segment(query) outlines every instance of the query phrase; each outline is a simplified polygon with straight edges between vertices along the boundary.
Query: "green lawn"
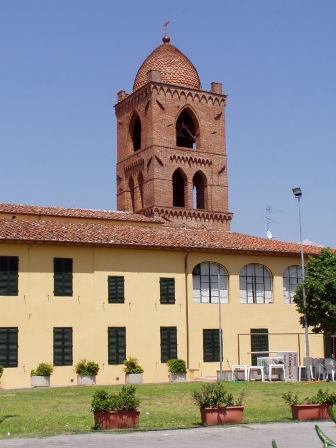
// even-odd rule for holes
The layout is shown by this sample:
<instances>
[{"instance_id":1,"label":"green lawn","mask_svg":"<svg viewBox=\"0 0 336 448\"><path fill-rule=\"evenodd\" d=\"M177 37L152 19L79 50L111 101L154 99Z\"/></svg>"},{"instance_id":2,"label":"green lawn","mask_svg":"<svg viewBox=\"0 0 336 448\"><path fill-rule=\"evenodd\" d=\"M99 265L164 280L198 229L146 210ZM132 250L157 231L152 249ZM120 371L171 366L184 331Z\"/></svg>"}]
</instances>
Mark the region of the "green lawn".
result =
<instances>
[{"instance_id":1,"label":"green lawn","mask_svg":"<svg viewBox=\"0 0 336 448\"><path fill-rule=\"evenodd\" d=\"M93 391L100 387L69 387L59 388L16 390L0 390L0 438L27 436L40 436L91 431L93 426L93 417L89 407ZM188 428L200 425L199 411L191 397L191 392L199 388L199 382L173 385L166 384L156 385L145 385L137 387L137 394L140 399L140 430L171 428ZM230 382L226 384L228 391L235 393L245 392L245 423L270 422L278 421L282 422L291 420L290 410L281 398L282 394L290 389L303 397L313 394L320 388L328 388L336 393L336 383L299 383L294 384L274 383L258 383ZM107 386L108 390L116 390L119 386Z\"/></svg>"}]
</instances>

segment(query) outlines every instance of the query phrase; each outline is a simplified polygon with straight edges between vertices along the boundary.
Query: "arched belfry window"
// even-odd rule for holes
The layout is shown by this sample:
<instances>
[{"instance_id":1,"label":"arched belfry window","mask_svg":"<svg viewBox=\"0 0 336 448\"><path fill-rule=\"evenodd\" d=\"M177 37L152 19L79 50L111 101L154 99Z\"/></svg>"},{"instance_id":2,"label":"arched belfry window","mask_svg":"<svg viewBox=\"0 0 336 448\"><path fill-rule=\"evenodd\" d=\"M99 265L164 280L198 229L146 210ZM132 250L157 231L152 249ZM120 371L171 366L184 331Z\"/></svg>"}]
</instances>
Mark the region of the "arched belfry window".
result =
<instances>
[{"instance_id":1,"label":"arched belfry window","mask_svg":"<svg viewBox=\"0 0 336 448\"><path fill-rule=\"evenodd\" d=\"M192 274L193 288L193 302L202 303L218 303L219 299L221 303L228 303L228 273L222 265L212 262L202 262L194 267Z\"/></svg>"},{"instance_id":2,"label":"arched belfry window","mask_svg":"<svg viewBox=\"0 0 336 448\"><path fill-rule=\"evenodd\" d=\"M144 206L143 187L144 181L142 173L140 172L137 177L139 189L140 199L140 208L142 209Z\"/></svg>"},{"instance_id":3,"label":"arched belfry window","mask_svg":"<svg viewBox=\"0 0 336 448\"><path fill-rule=\"evenodd\" d=\"M240 280L240 303L258 303L260 304L272 302L272 275L266 266L260 264L253 263L245 265L242 269L241 268L239 282Z\"/></svg>"},{"instance_id":4,"label":"arched belfry window","mask_svg":"<svg viewBox=\"0 0 336 448\"><path fill-rule=\"evenodd\" d=\"M128 184L130 193L131 205L133 213L135 210L135 188L134 181L132 177L130 177L129 180Z\"/></svg>"},{"instance_id":5,"label":"arched belfry window","mask_svg":"<svg viewBox=\"0 0 336 448\"><path fill-rule=\"evenodd\" d=\"M173 192L173 206L176 207L185 207L185 194L186 178L180 169L177 169L173 174L172 178Z\"/></svg>"},{"instance_id":6,"label":"arched belfry window","mask_svg":"<svg viewBox=\"0 0 336 448\"><path fill-rule=\"evenodd\" d=\"M141 149L141 122L138 114L134 113L131 120L130 125L130 134L134 151Z\"/></svg>"},{"instance_id":7,"label":"arched belfry window","mask_svg":"<svg viewBox=\"0 0 336 448\"><path fill-rule=\"evenodd\" d=\"M198 126L196 118L192 112L188 109L184 109L178 117L176 124L176 145L179 147L196 148L197 144L197 140Z\"/></svg>"},{"instance_id":8,"label":"arched belfry window","mask_svg":"<svg viewBox=\"0 0 336 448\"><path fill-rule=\"evenodd\" d=\"M193 177L193 208L200 209L205 209L206 207L206 185L207 183L205 175L200 171L197 171Z\"/></svg>"}]
</instances>

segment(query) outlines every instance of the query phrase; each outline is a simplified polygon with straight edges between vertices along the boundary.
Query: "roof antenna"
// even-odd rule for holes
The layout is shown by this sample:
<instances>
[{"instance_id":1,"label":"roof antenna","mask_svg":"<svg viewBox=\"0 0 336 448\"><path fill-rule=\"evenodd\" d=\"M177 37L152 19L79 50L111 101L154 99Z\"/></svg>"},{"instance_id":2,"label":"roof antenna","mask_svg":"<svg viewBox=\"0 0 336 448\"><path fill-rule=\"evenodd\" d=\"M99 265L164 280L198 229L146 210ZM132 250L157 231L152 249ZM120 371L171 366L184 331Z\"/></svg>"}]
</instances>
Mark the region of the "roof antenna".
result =
<instances>
[{"instance_id":1,"label":"roof antenna","mask_svg":"<svg viewBox=\"0 0 336 448\"><path fill-rule=\"evenodd\" d=\"M164 29L164 35L162 39L163 43L168 43L170 42L170 38L168 34L167 35L167 30L168 26L170 23L170 21L166 20L163 25Z\"/></svg>"},{"instance_id":2,"label":"roof antenna","mask_svg":"<svg viewBox=\"0 0 336 448\"><path fill-rule=\"evenodd\" d=\"M265 218L266 222L266 234L267 238L271 240L273 237L273 235L270 229L270 224L273 222L271 218L272 209L271 205L268 205L266 208L266 214Z\"/></svg>"}]
</instances>

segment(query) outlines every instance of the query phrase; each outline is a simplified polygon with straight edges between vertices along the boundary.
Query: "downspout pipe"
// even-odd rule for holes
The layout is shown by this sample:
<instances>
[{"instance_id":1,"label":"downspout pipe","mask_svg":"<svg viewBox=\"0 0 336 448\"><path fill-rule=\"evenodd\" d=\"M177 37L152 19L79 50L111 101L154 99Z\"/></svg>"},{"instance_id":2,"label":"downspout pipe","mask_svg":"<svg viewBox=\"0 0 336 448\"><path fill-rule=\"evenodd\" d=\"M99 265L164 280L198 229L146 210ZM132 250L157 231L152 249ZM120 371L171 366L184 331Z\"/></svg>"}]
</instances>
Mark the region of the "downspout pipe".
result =
<instances>
[{"instance_id":1,"label":"downspout pipe","mask_svg":"<svg viewBox=\"0 0 336 448\"><path fill-rule=\"evenodd\" d=\"M189 252L186 252L184 258L184 263L185 285L185 296L186 318L186 365L187 369L189 369L190 363L190 357L189 353L190 349L189 338L189 301L188 280L188 264Z\"/></svg>"}]
</instances>

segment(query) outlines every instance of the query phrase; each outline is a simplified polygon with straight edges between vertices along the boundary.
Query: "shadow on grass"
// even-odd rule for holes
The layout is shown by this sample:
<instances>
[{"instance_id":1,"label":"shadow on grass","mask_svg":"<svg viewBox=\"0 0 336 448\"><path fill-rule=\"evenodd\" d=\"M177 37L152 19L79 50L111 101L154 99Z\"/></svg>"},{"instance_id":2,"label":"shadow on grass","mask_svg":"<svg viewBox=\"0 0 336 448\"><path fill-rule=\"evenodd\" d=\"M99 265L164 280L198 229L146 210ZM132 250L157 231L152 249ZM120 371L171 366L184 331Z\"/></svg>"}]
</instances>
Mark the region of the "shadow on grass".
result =
<instances>
[{"instance_id":1,"label":"shadow on grass","mask_svg":"<svg viewBox=\"0 0 336 448\"><path fill-rule=\"evenodd\" d=\"M14 418L20 416L18 415L3 415L5 416L0 416L0 424L5 420L9 418Z\"/></svg>"}]
</instances>

